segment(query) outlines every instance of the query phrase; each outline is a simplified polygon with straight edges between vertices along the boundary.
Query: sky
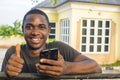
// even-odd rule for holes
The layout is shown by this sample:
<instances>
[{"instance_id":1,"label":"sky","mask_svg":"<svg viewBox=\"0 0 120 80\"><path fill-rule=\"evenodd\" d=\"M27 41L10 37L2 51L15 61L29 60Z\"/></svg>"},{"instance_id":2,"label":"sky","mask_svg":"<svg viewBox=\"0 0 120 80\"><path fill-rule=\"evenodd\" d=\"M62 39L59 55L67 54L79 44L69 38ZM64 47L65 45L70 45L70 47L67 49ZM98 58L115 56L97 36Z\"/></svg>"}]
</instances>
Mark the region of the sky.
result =
<instances>
[{"instance_id":1,"label":"sky","mask_svg":"<svg viewBox=\"0 0 120 80\"><path fill-rule=\"evenodd\" d=\"M11 25L13 25L13 22L17 20L22 21L23 17L27 11L28 11L33 7L39 3L43 1L44 0L39 0L39 2L38 3L34 3L30 0L0 0L0 25L8 25L6 24Z\"/></svg>"}]
</instances>

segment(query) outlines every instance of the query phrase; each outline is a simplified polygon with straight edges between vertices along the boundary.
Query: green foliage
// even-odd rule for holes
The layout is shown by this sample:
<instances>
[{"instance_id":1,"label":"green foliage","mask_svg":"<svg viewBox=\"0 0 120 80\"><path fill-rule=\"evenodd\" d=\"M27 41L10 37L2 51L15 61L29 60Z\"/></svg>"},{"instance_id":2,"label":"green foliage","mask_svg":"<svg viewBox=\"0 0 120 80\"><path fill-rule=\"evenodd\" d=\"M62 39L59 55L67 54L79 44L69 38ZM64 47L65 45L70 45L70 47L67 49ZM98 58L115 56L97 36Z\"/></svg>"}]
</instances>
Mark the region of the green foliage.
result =
<instances>
[{"instance_id":1,"label":"green foliage","mask_svg":"<svg viewBox=\"0 0 120 80\"><path fill-rule=\"evenodd\" d=\"M52 42L55 41L55 38L50 38L49 37L48 42Z\"/></svg>"},{"instance_id":2,"label":"green foliage","mask_svg":"<svg viewBox=\"0 0 120 80\"><path fill-rule=\"evenodd\" d=\"M33 3L37 3L39 0L31 0Z\"/></svg>"},{"instance_id":3,"label":"green foliage","mask_svg":"<svg viewBox=\"0 0 120 80\"><path fill-rule=\"evenodd\" d=\"M7 37L11 37L9 36L16 35L14 36L18 35L23 36L23 34L21 28L21 22L17 20L13 23L13 26L7 25L1 25L0 28L0 36Z\"/></svg>"},{"instance_id":4,"label":"green foliage","mask_svg":"<svg viewBox=\"0 0 120 80\"><path fill-rule=\"evenodd\" d=\"M51 0L51 2L54 6L55 5L58 3L58 0Z\"/></svg>"},{"instance_id":5,"label":"green foliage","mask_svg":"<svg viewBox=\"0 0 120 80\"><path fill-rule=\"evenodd\" d=\"M13 32L12 30L13 34L14 35L18 35L23 36L23 34L21 28L21 22L17 20L13 23L14 25L12 28Z\"/></svg>"},{"instance_id":6,"label":"green foliage","mask_svg":"<svg viewBox=\"0 0 120 80\"><path fill-rule=\"evenodd\" d=\"M120 61L116 61L115 63L109 64L104 64L101 66L120 66Z\"/></svg>"},{"instance_id":7,"label":"green foliage","mask_svg":"<svg viewBox=\"0 0 120 80\"><path fill-rule=\"evenodd\" d=\"M101 0L92 0L92 2L96 4L97 3L101 2ZM111 0L104 0L105 2L109 2Z\"/></svg>"},{"instance_id":8,"label":"green foliage","mask_svg":"<svg viewBox=\"0 0 120 80\"><path fill-rule=\"evenodd\" d=\"M26 44L26 42L21 42L22 45Z\"/></svg>"},{"instance_id":9,"label":"green foliage","mask_svg":"<svg viewBox=\"0 0 120 80\"><path fill-rule=\"evenodd\" d=\"M7 25L3 25L1 26L0 27L0 36L8 36L12 34L11 30L13 29L9 26Z\"/></svg>"},{"instance_id":10,"label":"green foliage","mask_svg":"<svg viewBox=\"0 0 120 80\"><path fill-rule=\"evenodd\" d=\"M56 5L58 2L58 0L50 0L50 2L54 5ZM38 0L30 0L34 3L38 3L40 1Z\"/></svg>"}]
</instances>

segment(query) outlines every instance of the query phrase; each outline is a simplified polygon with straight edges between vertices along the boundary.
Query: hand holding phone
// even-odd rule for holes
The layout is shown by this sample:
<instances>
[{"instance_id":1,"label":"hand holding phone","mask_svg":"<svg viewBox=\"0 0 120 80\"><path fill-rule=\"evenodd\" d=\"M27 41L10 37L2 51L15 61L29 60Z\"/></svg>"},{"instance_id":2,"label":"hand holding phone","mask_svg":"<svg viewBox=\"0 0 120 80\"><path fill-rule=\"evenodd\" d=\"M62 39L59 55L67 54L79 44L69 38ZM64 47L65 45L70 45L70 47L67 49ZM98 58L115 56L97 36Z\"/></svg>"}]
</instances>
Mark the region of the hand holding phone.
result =
<instances>
[{"instance_id":1,"label":"hand holding phone","mask_svg":"<svg viewBox=\"0 0 120 80\"><path fill-rule=\"evenodd\" d=\"M47 59L58 60L58 48L54 48L50 49L42 50L40 53L40 59L45 59L43 58ZM48 65L48 64L47 63L47 65Z\"/></svg>"}]
</instances>

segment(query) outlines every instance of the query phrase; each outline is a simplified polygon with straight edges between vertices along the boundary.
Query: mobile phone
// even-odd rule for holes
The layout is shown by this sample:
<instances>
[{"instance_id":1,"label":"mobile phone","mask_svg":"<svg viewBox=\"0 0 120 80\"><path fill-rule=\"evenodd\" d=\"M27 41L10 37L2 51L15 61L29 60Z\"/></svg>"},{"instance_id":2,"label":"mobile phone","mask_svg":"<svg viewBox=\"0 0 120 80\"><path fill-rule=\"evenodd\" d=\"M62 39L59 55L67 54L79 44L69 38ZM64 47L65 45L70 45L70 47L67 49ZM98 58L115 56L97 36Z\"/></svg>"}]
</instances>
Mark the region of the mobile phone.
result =
<instances>
[{"instance_id":1,"label":"mobile phone","mask_svg":"<svg viewBox=\"0 0 120 80\"><path fill-rule=\"evenodd\" d=\"M58 48L50 48L52 49L47 49L43 50L40 52L40 56L39 56L41 60L43 58L47 59L58 60ZM47 65L48 65L48 64L47 63Z\"/></svg>"}]
</instances>

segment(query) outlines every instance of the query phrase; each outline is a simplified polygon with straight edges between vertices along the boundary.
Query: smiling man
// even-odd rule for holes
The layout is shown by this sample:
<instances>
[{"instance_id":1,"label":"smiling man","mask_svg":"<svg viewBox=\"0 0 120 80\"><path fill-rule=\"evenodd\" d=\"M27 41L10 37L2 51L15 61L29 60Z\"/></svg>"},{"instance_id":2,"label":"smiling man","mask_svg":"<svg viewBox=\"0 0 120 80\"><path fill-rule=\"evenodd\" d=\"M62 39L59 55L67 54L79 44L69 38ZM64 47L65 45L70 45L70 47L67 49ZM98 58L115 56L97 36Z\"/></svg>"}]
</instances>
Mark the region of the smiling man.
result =
<instances>
[{"instance_id":1,"label":"smiling man","mask_svg":"<svg viewBox=\"0 0 120 80\"><path fill-rule=\"evenodd\" d=\"M26 14L24 17L23 22L22 29L26 43L25 45L20 45L21 50L20 51L20 56L19 58L16 54L15 46L10 47L7 51L4 59L3 62L1 71L6 73L9 76L17 76L21 73L36 73L43 74L54 77L55 76L60 76L66 74L81 74L96 73L101 72L101 68L97 62L83 55L73 48L68 45L64 43L59 41L55 41L50 43L47 43L46 41L49 35L50 31L49 21L48 16L42 11L37 9L33 9L26 13ZM43 50L50 49L52 48L58 48L58 60L47 59L43 58L42 59L39 57L40 53ZM45 63L45 64L41 64L41 63ZM47 64L51 64L49 65L45 65Z\"/></svg>"}]
</instances>

